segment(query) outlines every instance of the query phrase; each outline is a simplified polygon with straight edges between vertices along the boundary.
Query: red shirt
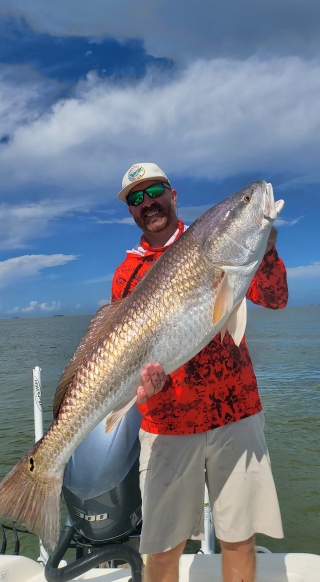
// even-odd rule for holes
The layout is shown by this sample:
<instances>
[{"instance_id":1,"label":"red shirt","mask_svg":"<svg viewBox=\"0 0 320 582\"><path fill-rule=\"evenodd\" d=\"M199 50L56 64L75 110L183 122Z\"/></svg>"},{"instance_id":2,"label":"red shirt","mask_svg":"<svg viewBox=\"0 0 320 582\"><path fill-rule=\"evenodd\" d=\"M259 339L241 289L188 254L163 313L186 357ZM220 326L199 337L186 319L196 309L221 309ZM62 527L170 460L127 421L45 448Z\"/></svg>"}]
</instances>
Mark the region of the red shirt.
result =
<instances>
[{"instance_id":1,"label":"red shirt","mask_svg":"<svg viewBox=\"0 0 320 582\"><path fill-rule=\"evenodd\" d=\"M148 399L146 403L138 406L142 419L141 429L157 434L179 435L204 432L219 427L255 414L262 410L257 384L249 352L244 337L239 347L235 345L227 331L222 343L220 333L192 359L169 376L162 391ZM274 309L283 308L287 305L288 293L285 267L274 246L264 257L246 295L253 303ZM112 302L131 292L154 262L168 247L152 248L142 236L139 247L128 252L125 261L116 269L112 284ZM179 220L176 238L180 237L184 229L183 223Z\"/></svg>"}]
</instances>

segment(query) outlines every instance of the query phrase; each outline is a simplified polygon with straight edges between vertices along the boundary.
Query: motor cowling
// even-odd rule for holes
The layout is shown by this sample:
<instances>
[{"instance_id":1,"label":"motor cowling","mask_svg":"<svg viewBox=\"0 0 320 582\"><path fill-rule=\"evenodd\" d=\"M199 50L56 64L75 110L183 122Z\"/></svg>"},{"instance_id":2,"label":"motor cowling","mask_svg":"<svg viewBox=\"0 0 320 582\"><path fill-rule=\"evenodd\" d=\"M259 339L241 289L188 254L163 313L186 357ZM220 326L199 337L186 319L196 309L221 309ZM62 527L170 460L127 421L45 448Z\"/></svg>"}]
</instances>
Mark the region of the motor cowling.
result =
<instances>
[{"instance_id":1,"label":"motor cowling","mask_svg":"<svg viewBox=\"0 0 320 582\"><path fill-rule=\"evenodd\" d=\"M141 521L141 498L139 484L139 461L140 445L138 435L141 422L141 416L134 405L111 433L105 433L105 420L98 424L80 444L71 457L67 465L64 477L63 492L69 515L70 522L76 531L92 543L109 542L123 538L130 534Z\"/></svg>"}]
</instances>

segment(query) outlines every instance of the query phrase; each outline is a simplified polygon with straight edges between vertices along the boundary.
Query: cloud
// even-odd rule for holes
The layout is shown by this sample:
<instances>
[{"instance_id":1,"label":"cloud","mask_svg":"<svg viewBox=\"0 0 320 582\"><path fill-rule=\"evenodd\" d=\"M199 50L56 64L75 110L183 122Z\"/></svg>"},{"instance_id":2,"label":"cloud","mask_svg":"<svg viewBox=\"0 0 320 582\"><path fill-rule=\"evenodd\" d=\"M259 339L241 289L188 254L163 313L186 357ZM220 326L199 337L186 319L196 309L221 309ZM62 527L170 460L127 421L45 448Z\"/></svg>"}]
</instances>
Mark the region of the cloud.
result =
<instances>
[{"instance_id":1,"label":"cloud","mask_svg":"<svg viewBox=\"0 0 320 582\"><path fill-rule=\"evenodd\" d=\"M36 307L37 307L38 303L37 301L30 301L29 305L27 307L23 308L21 308L21 311L24 313L29 313L33 311L35 311Z\"/></svg>"},{"instance_id":2,"label":"cloud","mask_svg":"<svg viewBox=\"0 0 320 582\"><path fill-rule=\"evenodd\" d=\"M0 112L2 145L8 143L12 137L17 126L22 123L26 124L31 123L41 115L45 110L48 103L48 95L56 95L57 89L57 83L44 77L33 71L30 66L10 65L0 64L0 83L1 87L0 94Z\"/></svg>"},{"instance_id":3,"label":"cloud","mask_svg":"<svg viewBox=\"0 0 320 582\"><path fill-rule=\"evenodd\" d=\"M84 283L89 284L94 284L104 282L108 282L112 281L113 277L113 273L112 273L101 277L84 281Z\"/></svg>"},{"instance_id":4,"label":"cloud","mask_svg":"<svg viewBox=\"0 0 320 582\"><path fill-rule=\"evenodd\" d=\"M113 218L115 219L108 219L102 220L104 219L97 219L93 221L97 224L118 224L131 225L135 225L135 223L132 217L126 217L128 218L119 219Z\"/></svg>"},{"instance_id":5,"label":"cloud","mask_svg":"<svg viewBox=\"0 0 320 582\"><path fill-rule=\"evenodd\" d=\"M316 262L312 264L304 266L300 266L292 268L287 268L287 274L289 279L309 279L320 278L320 262Z\"/></svg>"},{"instance_id":6,"label":"cloud","mask_svg":"<svg viewBox=\"0 0 320 582\"><path fill-rule=\"evenodd\" d=\"M50 304L46 303L41 303L40 306L41 311L50 312L56 311L60 309L61 305L61 301L52 301Z\"/></svg>"},{"instance_id":7,"label":"cloud","mask_svg":"<svg viewBox=\"0 0 320 582\"><path fill-rule=\"evenodd\" d=\"M28 203L14 205L6 203L0 204L0 250L5 250L21 248L28 246L28 242L32 239L49 236L52 231L52 225L53 221L76 212L86 212L88 209L88 203L80 199L76 200L65 201L54 199L46 200L46 199Z\"/></svg>"},{"instance_id":8,"label":"cloud","mask_svg":"<svg viewBox=\"0 0 320 582\"><path fill-rule=\"evenodd\" d=\"M110 301L105 299L101 299L103 300L99 301L99 306L101 307L110 303Z\"/></svg>"},{"instance_id":9,"label":"cloud","mask_svg":"<svg viewBox=\"0 0 320 582\"><path fill-rule=\"evenodd\" d=\"M226 0L222 3L206 0L200 5L192 0L185 0L181 11L181 0L157 0L153 2L146 0L135 0L133 7L132 0L107 0L70 0L64 3L60 1L58 11L56 4L47 0L1 0L1 12L25 17L38 31L60 36L71 35L100 36L106 35L124 39L129 38L144 38L146 47L150 54L183 60L204 57L210 58L213 54L244 58L253 54L293 54L316 55L319 51L319 29L320 7L317 0L307 0L303 2L288 0L270 0L258 3L254 0L244 0L240 3L233 0Z\"/></svg>"},{"instance_id":10,"label":"cloud","mask_svg":"<svg viewBox=\"0 0 320 582\"><path fill-rule=\"evenodd\" d=\"M6 286L21 279L24 279L37 276L43 268L51 268L63 265L76 259L76 256L72 255L54 254L56 255L27 255L13 258L0 262L0 286Z\"/></svg>"},{"instance_id":11,"label":"cloud","mask_svg":"<svg viewBox=\"0 0 320 582\"><path fill-rule=\"evenodd\" d=\"M274 224L275 224L276 227L286 226L290 227L295 225L303 218L305 218L302 216L291 220L282 218L281 217L276 219Z\"/></svg>"},{"instance_id":12,"label":"cloud","mask_svg":"<svg viewBox=\"0 0 320 582\"><path fill-rule=\"evenodd\" d=\"M35 300L29 302L28 306L20 308L19 306L14 307L13 309L7 310L7 313L14 314L12 313L17 313L22 312L20 313L28 314L32 312L40 312L38 311L47 312L51 312L58 311L61 306L61 301L52 301L50 304L46 303L40 303Z\"/></svg>"},{"instance_id":13,"label":"cloud","mask_svg":"<svg viewBox=\"0 0 320 582\"><path fill-rule=\"evenodd\" d=\"M128 86L90 74L85 82L81 82L74 97L58 101L51 110L26 123L22 106L12 141L2 146L0 153L1 189L4 196L12 196L23 187L45 186L56 189L56 198L75 200L86 191L91 204L114 197L123 173L133 162L151 158L165 168L170 177L179 176L222 180L233 175L254 171L312 173L318 165L320 133L314 129L320 124L318 101L320 89L320 63L299 58L275 58L268 61L249 59L244 62L222 59L195 62L176 76L171 75L154 79L151 73L144 79Z\"/></svg>"},{"instance_id":14,"label":"cloud","mask_svg":"<svg viewBox=\"0 0 320 582\"><path fill-rule=\"evenodd\" d=\"M320 173L313 173L313 174L296 177L285 182L277 186L276 189L277 192L286 191L288 190L291 191L294 189L304 189L308 186L315 187L313 186L320 186ZM314 187L313 189L314 192Z\"/></svg>"}]
</instances>

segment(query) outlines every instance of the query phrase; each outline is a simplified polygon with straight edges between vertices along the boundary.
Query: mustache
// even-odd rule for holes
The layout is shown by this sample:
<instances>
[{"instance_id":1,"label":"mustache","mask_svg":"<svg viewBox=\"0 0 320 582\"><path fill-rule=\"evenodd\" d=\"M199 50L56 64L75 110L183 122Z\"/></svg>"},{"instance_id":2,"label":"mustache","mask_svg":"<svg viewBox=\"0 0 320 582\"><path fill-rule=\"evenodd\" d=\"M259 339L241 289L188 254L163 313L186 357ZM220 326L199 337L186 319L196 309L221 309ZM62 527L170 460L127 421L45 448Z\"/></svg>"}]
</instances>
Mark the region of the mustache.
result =
<instances>
[{"instance_id":1,"label":"mustache","mask_svg":"<svg viewBox=\"0 0 320 582\"><path fill-rule=\"evenodd\" d=\"M152 205L147 208L143 209L142 212L142 217L145 217L149 212L157 210L163 210L162 206L157 203L153 203Z\"/></svg>"}]
</instances>

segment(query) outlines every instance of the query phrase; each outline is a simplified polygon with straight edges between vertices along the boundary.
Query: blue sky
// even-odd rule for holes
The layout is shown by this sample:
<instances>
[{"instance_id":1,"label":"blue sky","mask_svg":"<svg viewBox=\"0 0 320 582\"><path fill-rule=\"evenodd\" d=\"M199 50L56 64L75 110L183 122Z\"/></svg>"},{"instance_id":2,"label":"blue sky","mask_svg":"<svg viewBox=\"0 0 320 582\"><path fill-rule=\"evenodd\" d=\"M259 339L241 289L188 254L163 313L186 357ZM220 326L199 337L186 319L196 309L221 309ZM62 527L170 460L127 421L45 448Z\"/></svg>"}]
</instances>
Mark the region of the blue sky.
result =
<instances>
[{"instance_id":1,"label":"blue sky","mask_svg":"<svg viewBox=\"0 0 320 582\"><path fill-rule=\"evenodd\" d=\"M124 172L134 163L152 160L163 169L178 192L179 216L190 223L214 203L259 178L272 182L276 198L284 198L285 207L278 222L278 249L288 269L290 305L320 304L319 186L320 128L320 6L317 1L285 0L203 1L201 7L193 0L185 0L182 14L180 0L163 0L151 3L146 0L73 0L54 2L47 0L0 0L0 317L93 313L110 298L112 272L140 237L125 205L116 199Z\"/></svg>"}]
</instances>

